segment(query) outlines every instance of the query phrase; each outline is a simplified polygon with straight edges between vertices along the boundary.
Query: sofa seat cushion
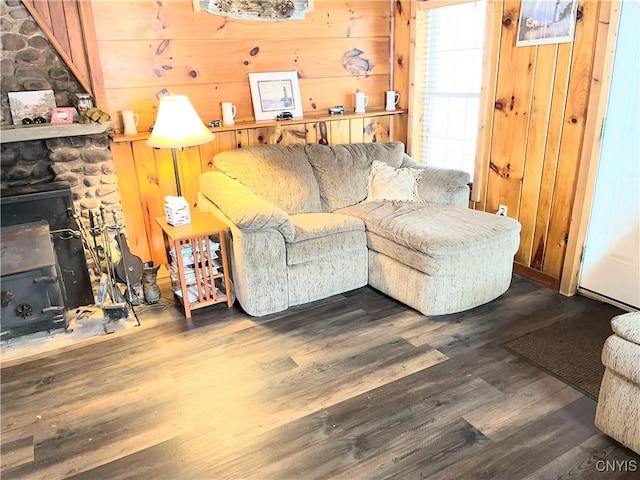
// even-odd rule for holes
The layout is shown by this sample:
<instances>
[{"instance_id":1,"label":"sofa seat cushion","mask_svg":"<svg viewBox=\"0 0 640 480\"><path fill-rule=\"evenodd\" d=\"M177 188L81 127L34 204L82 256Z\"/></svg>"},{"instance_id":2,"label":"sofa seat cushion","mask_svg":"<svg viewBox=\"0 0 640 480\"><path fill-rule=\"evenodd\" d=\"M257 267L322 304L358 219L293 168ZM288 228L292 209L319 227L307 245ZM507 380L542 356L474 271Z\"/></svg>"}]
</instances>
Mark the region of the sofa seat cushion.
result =
<instances>
[{"instance_id":1,"label":"sofa seat cushion","mask_svg":"<svg viewBox=\"0 0 640 480\"><path fill-rule=\"evenodd\" d=\"M321 207L318 184L311 168L303 145L262 145L253 147L248 147L221 152L214 156L214 165L227 175L248 187L259 196L276 205L290 215L321 211Z\"/></svg>"},{"instance_id":2,"label":"sofa seat cushion","mask_svg":"<svg viewBox=\"0 0 640 480\"><path fill-rule=\"evenodd\" d=\"M380 253L389 257L431 277L442 276L458 276L477 271L487 272L490 266L502 264L505 257L512 257L513 239L487 245L485 249L471 252L461 252L438 255L428 254L411 249L367 231L367 245L370 251Z\"/></svg>"},{"instance_id":3,"label":"sofa seat cushion","mask_svg":"<svg viewBox=\"0 0 640 480\"><path fill-rule=\"evenodd\" d=\"M343 253L364 248L366 244L366 237L364 223L360 219L350 216L327 213L310 213L290 216L295 229L295 241L286 241L285 246L287 254L287 266L295 265L324 258Z\"/></svg>"},{"instance_id":4,"label":"sofa seat cushion","mask_svg":"<svg viewBox=\"0 0 640 480\"><path fill-rule=\"evenodd\" d=\"M402 162L404 153L404 145L398 141L387 143L351 144L327 146L319 144L310 144L304 147L318 183L323 211L330 212L361 202L367 197L369 177L373 161L381 161L394 168L399 167Z\"/></svg>"},{"instance_id":5,"label":"sofa seat cushion","mask_svg":"<svg viewBox=\"0 0 640 480\"><path fill-rule=\"evenodd\" d=\"M429 275L441 275L458 274L465 269L471 269L505 256L514 256L519 244L520 223L512 219L452 206L425 203L421 204L393 202L371 202L357 205L339 210L341 214L353 215L363 220L367 229L368 245L370 249L386 255Z\"/></svg>"}]
</instances>

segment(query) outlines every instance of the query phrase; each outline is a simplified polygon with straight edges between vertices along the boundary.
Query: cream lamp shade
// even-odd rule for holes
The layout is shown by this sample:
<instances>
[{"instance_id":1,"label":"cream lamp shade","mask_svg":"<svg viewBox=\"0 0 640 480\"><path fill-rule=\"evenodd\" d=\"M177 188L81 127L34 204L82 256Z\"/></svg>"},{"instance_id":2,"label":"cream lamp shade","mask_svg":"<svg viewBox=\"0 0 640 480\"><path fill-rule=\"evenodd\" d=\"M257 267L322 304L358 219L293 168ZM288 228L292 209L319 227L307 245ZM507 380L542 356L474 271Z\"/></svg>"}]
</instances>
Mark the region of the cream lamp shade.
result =
<instances>
[{"instance_id":1,"label":"cream lamp shade","mask_svg":"<svg viewBox=\"0 0 640 480\"><path fill-rule=\"evenodd\" d=\"M185 147L194 146L209 142L215 138L214 134L205 126L187 97L183 95L167 95L160 97L157 118L151 134L147 141L147 145L158 148L171 148L172 157L177 191L178 196L182 196L182 192L176 150Z\"/></svg>"},{"instance_id":2,"label":"cream lamp shade","mask_svg":"<svg viewBox=\"0 0 640 480\"><path fill-rule=\"evenodd\" d=\"M157 118L151 134L147 141L147 145L158 148L178 148L198 145L209 142L215 138L214 134L206 127L191 104L187 96L181 95L166 95L160 97Z\"/></svg>"}]
</instances>

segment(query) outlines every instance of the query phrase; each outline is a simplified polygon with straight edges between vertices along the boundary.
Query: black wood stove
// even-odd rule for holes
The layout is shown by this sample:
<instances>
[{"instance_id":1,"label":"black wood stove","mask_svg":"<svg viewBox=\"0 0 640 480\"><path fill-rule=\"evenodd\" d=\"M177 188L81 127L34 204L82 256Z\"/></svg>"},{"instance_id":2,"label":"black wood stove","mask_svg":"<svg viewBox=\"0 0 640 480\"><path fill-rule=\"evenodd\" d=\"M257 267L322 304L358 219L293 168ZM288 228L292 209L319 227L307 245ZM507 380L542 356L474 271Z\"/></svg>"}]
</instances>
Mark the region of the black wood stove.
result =
<instances>
[{"instance_id":1,"label":"black wood stove","mask_svg":"<svg viewBox=\"0 0 640 480\"><path fill-rule=\"evenodd\" d=\"M1 302L0 332L3 338L66 326L64 311L94 303L93 292L82 242L74 215L74 208L71 193L68 184L59 181L40 185L3 189L0 205L2 267L0 280Z\"/></svg>"}]
</instances>

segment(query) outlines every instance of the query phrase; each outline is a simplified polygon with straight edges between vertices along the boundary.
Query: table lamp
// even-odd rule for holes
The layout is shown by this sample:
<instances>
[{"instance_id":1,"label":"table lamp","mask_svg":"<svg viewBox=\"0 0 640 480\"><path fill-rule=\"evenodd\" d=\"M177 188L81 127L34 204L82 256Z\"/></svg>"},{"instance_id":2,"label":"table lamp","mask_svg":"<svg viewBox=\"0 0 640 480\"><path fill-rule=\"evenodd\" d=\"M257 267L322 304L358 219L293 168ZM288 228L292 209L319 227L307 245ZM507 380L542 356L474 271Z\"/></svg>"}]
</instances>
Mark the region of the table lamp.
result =
<instances>
[{"instance_id":1,"label":"table lamp","mask_svg":"<svg viewBox=\"0 0 640 480\"><path fill-rule=\"evenodd\" d=\"M204 124L191 104L187 96L181 95L167 95L160 97L157 117L151 134L147 141L147 145L157 148L171 148L178 197L182 196L176 150L181 148L203 144L212 140L216 137Z\"/></svg>"}]
</instances>

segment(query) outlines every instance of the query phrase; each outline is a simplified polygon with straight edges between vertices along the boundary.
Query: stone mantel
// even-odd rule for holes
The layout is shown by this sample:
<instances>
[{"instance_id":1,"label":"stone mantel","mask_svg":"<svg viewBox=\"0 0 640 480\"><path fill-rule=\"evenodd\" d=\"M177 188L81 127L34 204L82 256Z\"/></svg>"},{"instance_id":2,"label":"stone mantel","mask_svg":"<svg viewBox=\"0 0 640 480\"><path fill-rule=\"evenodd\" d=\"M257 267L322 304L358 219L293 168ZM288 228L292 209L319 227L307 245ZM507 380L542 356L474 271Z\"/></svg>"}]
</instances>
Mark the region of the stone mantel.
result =
<instances>
[{"instance_id":1,"label":"stone mantel","mask_svg":"<svg viewBox=\"0 0 640 480\"><path fill-rule=\"evenodd\" d=\"M104 133L112 133L114 130L114 123L110 121L102 124L98 123L84 124L79 123L54 125L49 124L41 125L15 126L2 126L0 129L0 143L6 143L47 139L76 136L92 135Z\"/></svg>"}]
</instances>

